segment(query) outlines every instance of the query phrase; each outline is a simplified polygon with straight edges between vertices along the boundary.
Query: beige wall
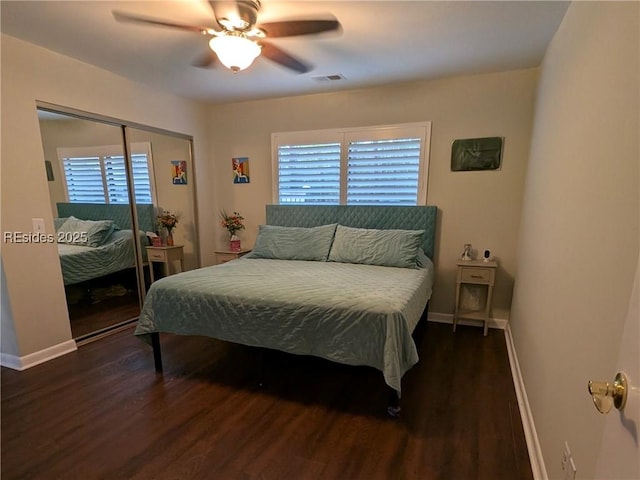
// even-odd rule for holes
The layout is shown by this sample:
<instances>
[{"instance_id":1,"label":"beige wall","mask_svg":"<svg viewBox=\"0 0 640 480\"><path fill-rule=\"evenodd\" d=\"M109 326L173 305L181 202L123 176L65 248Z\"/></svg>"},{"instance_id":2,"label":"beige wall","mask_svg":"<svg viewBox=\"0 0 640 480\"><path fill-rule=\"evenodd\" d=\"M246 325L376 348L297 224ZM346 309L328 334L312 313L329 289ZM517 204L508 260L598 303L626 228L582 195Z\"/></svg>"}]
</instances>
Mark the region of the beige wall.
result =
<instances>
[{"instance_id":1,"label":"beige wall","mask_svg":"<svg viewBox=\"0 0 640 480\"><path fill-rule=\"evenodd\" d=\"M195 159L199 173L206 178L211 172L205 156L208 151L206 135L201 131L205 124L204 107L194 102L148 88L97 68L2 34L1 42L2 154L1 188L2 231L32 232L31 218L44 218L47 230L51 233L53 226L46 175L43 165L44 159L35 102L39 100L194 136ZM21 245L2 243L2 254L8 297L12 310L14 339L2 339L3 352L22 357L68 341L71 337L59 263L54 244L35 244ZM212 237L213 229L210 223L200 221L201 231L205 239ZM211 189L203 189L197 202L206 205L211 203ZM2 333L13 331L5 322L11 322L11 318L2 317Z\"/></svg>"},{"instance_id":2,"label":"beige wall","mask_svg":"<svg viewBox=\"0 0 640 480\"><path fill-rule=\"evenodd\" d=\"M471 76L334 93L227 104L210 107L211 154L217 173L215 183L216 205L230 211L236 210L246 217L248 229L239 235L248 246L253 244L258 225L265 221L264 205L272 202L272 173L270 151L270 135L276 132L428 121L432 122L428 204L439 206L440 218L436 247L437 282L430 308L431 313L453 313L456 260L467 242L479 250L490 249L500 262L495 293L494 317L508 319L516 264L516 244L531 131L537 69L502 73ZM505 136L503 164L501 171L471 172L450 172L451 145L454 139L486 136ZM231 173L231 157L246 156L250 158L251 184L233 185ZM224 231L219 229L216 237L219 247L225 244Z\"/></svg>"},{"instance_id":3,"label":"beige wall","mask_svg":"<svg viewBox=\"0 0 640 480\"><path fill-rule=\"evenodd\" d=\"M612 381L638 257L639 239L639 98L640 72L639 3L573 2L547 52L542 66L518 251L517 278L512 311L511 329L549 478L561 478L560 459L564 441L568 441L577 465L579 478L593 478L605 419L594 408L586 388L588 379Z\"/></svg>"}]
</instances>

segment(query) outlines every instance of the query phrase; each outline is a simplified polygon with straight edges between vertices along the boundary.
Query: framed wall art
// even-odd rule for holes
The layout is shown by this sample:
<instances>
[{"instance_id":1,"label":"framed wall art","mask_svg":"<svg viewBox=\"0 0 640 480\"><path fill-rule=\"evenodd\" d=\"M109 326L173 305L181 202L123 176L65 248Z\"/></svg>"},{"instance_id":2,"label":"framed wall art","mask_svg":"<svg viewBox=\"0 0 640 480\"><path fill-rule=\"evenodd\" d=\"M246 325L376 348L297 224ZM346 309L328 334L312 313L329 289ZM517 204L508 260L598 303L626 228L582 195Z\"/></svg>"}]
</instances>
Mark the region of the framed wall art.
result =
<instances>
[{"instance_id":1,"label":"framed wall art","mask_svg":"<svg viewBox=\"0 0 640 480\"><path fill-rule=\"evenodd\" d=\"M486 137L484 138L460 139L455 140L452 145L451 162L451 171L499 170L501 168L503 137Z\"/></svg>"},{"instance_id":2,"label":"framed wall art","mask_svg":"<svg viewBox=\"0 0 640 480\"><path fill-rule=\"evenodd\" d=\"M172 175L172 183L175 185L187 185L187 161L173 160L171 161Z\"/></svg>"},{"instance_id":3,"label":"framed wall art","mask_svg":"<svg viewBox=\"0 0 640 480\"><path fill-rule=\"evenodd\" d=\"M45 164L47 179L49 181L55 181L52 164L50 160L45 160Z\"/></svg>"},{"instance_id":4,"label":"framed wall art","mask_svg":"<svg viewBox=\"0 0 640 480\"><path fill-rule=\"evenodd\" d=\"M233 178L233 184L250 183L249 164L249 157L238 157L232 158Z\"/></svg>"}]
</instances>

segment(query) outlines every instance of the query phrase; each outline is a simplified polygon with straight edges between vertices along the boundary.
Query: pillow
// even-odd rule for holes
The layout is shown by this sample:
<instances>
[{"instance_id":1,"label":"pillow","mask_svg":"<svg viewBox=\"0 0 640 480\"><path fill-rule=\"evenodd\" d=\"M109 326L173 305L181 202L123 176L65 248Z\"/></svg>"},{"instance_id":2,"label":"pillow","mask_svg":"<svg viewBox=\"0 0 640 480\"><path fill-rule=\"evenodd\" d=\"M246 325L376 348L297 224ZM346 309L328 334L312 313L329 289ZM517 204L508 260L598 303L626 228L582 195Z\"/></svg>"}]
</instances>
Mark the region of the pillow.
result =
<instances>
[{"instance_id":1,"label":"pillow","mask_svg":"<svg viewBox=\"0 0 640 480\"><path fill-rule=\"evenodd\" d=\"M76 217L70 216L57 231L58 242L62 243L95 247L100 245L118 228L112 220L101 220L97 221L76 219Z\"/></svg>"},{"instance_id":2,"label":"pillow","mask_svg":"<svg viewBox=\"0 0 640 480\"><path fill-rule=\"evenodd\" d=\"M291 260L326 261L330 250L337 224L332 224L309 228L299 227L286 227L270 225L260 225L258 235L250 257L255 258L261 258Z\"/></svg>"},{"instance_id":3,"label":"pillow","mask_svg":"<svg viewBox=\"0 0 640 480\"><path fill-rule=\"evenodd\" d=\"M338 225L328 261L347 263L365 264L406 268L417 268L423 234L422 230L382 230L355 228Z\"/></svg>"},{"instance_id":4,"label":"pillow","mask_svg":"<svg viewBox=\"0 0 640 480\"><path fill-rule=\"evenodd\" d=\"M54 218L54 227L56 232L58 231L61 226L65 223L68 218L69 217L63 217L61 218Z\"/></svg>"}]
</instances>

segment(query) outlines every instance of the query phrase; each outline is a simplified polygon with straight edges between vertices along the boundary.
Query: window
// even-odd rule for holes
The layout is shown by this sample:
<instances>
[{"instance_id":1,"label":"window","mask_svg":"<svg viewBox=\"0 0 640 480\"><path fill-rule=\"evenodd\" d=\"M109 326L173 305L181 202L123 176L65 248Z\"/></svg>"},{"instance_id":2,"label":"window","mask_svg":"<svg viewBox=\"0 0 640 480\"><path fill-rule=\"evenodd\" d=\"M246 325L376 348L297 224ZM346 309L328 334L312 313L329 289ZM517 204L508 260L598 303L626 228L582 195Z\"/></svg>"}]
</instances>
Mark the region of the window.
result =
<instances>
[{"instance_id":1,"label":"window","mask_svg":"<svg viewBox=\"0 0 640 480\"><path fill-rule=\"evenodd\" d=\"M330 130L278 133L272 135L272 143L274 174L274 202L281 204L348 204L373 205L411 205L426 204L430 123L426 123L343 130Z\"/></svg>"},{"instance_id":2,"label":"window","mask_svg":"<svg viewBox=\"0 0 640 480\"><path fill-rule=\"evenodd\" d=\"M98 147L58 148L58 154L65 177L65 187L67 200L72 203L93 203L128 204L127 178L124 158L121 146L96 146ZM151 152L149 143L131 144L132 152L132 159L133 181L136 203L145 204L154 204L154 192L152 186Z\"/></svg>"},{"instance_id":3,"label":"window","mask_svg":"<svg viewBox=\"0 0 640 480\"><path fill-rule=\"evenodd\" d=\"M284 204L295 203L338 204L340 199L340 143L327 143L325 144L293 145L283 145L278 147L278 162L279 203Z\"/></svg>"}]
</instances>

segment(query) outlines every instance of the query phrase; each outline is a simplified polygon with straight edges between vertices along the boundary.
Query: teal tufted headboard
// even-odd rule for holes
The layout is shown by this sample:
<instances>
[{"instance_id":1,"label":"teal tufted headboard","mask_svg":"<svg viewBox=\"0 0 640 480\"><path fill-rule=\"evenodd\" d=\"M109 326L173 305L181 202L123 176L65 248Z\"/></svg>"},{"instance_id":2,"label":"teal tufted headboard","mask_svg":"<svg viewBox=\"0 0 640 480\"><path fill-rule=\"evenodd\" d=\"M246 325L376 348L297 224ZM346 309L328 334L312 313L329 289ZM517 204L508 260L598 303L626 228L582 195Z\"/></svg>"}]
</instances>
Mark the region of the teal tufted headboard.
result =
<instances>
[{"instance_id":1,"label":"teal tufted headboard","mask_svg":"<svg viewBox=\"0 0 640 480\"><path fill-rule=\"evenodd\" d=\"M72 216L84 220L112 220L122 229L132 229L130 205L114 204L63 203L57 203L58 217L62 218ZM150 204L139 204L136 206L137 210L139 228L143 231L155 231L155 207Z\"/></svg>"},{"instance_id":2,"label":"teal tufted headboard","mask_svg":"<svg viewBox=\"0 0 640 480\"><path fill-rule=\"evenodd\" d=\"M317 205L266 205L266 220L269 225L310 227L334 223L357 228L393 229L424 230L423 247L425 254L433 260L436 227L437 207L433 206L358 206L336 205L329 206Z\"/></svg>"}]
</instances>

